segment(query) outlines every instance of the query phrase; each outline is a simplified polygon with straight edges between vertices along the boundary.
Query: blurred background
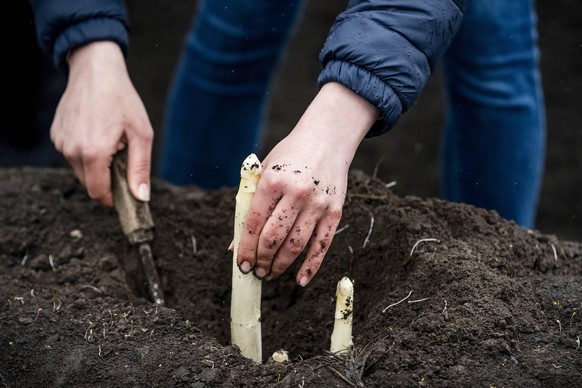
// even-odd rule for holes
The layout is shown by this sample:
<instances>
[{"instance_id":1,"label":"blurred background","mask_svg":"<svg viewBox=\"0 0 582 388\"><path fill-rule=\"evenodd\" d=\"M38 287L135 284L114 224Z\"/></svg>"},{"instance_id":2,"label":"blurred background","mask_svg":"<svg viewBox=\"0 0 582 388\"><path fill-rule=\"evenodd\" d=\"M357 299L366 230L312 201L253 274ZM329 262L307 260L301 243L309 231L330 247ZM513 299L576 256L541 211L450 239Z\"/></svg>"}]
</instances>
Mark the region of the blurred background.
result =
<instances>
[{"instance_id":1,"label":"blurred background","mask_svg":"<svg viewBox=\"0 0 582 388\"><path fill-rule=\"evenodd\" d=\"M578 0L538 0L539 34L543 83L545 90L548 127L546 170L538 213L537 229L565 240L582 241L582 103L582 2ZM55 73L50 64L33 46L34 28L25 2L9 2L10 16L2 28L8 44L2 66L4 101L3 123L0 129L0 142L12 141L29 154L20 162L32 165L64 165L63 160L53 152L47 137L55 105L65 85L62 75ZM444 98L438 69L417 104L406 113L394 129L384 136L365 140L359 150L352 166L372 175L377 170L377 177L386 182L396 181L393 191L399 195L414 195L422 197L439 197L439 146L444 108ZM196 1L174 0L127 1L131 18L130 47L128 60L129 70L136 87L142 96L159 141L161 134L167 90L185 37L196 11ZM264 139L262 157L291 130L317 91L315 82L320 68L318 54L336 15L346 7L348 1L326 0L310 0L307 5L272 90L269 120ZM44 136L39 144L25 144L30 134L41 132ZM0 144L0 165L4 165L1 158L15 148L3 148Z\"/></svg>"}]
</instances>

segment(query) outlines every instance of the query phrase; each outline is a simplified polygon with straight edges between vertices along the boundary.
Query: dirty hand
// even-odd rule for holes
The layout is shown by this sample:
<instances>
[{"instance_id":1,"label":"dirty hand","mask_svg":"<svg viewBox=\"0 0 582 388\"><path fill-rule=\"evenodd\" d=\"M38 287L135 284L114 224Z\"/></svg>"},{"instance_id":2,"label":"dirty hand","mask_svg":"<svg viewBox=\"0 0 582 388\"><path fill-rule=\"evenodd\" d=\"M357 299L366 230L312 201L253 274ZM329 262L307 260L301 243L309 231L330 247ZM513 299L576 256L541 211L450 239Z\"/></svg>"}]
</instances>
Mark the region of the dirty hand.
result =
<instances>
[{"instance_id":1,"label":"dirty hand","mask_svg":"<svg viewBox=\"0 0 582 388\"><path fill-rule=\"evenodd\" d=\"M324 85L293 131L272 150L263 162L263 169L252 204L247 216L238 249L237 261L242 272L253 270L258 278L275 279L288 269L308 244L306 258L296 277L297 283L305 287L316 274L331 243L340 220L347 187L348 170L357 148L378 115L377 108L348 89L334 82Z\"/></svg>"},{"instance_id":2,"label":"dirty hand","mask_svg":"<svg viewBox=\"0 0 582 388\"><path fill-rule=\"evenodd\" d=\"M112 42L104 41L91 43L74 50L69 57L69 74L67 87L59 103L51 128L51 139L55 146L69 161L81 183L85 186L90 197L99 201L108 206L112 206L112 199L109 167L114 155L123 148L128 147L128 181L130 189L136 198L149 201L151 153L153 140L153 131L146 110L129 77L122 52L118 45Z\"/></svg>"}]
</instances>

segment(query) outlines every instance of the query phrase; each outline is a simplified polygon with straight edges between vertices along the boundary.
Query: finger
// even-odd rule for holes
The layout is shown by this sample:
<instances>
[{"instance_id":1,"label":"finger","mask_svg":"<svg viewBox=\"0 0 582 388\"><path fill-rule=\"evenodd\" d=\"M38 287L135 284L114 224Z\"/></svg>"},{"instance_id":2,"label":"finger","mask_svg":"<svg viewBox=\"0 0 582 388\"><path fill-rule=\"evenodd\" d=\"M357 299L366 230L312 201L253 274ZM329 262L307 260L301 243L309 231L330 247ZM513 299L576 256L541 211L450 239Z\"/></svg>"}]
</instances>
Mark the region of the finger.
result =
<instances>
[{"instance_id":1,"label":"finger","mask_svg":"<svg viewBox=\"0 0 582 388\"><path fill-rule=\"evenodd\" d=\"M83 186L85 186L85 176L84 172L83 163L79 153L77 152L62 148L59 147L58 149L63 155L67 160L71 166L75 174Z\"/></svg>"},{"instance_id":2,"label":"finger","mask_svg":"<svg viewBox=\"0 0 582 388\"><path fill-rule=\"evenodd\" d=\"M150 197L150 183L151 161L152 144L153 138L145 133L141 135L128 138L128 157L127 176L128 184L134 196L141 201L149 201Z\"/></svg>"},{"instance_id":3,"label":"finger","mask_svg":"<svg viewBox=\"0 0 582 388\"><path fill-rule=\"evenodd\" d=\"M274 190L268 195L263 191L257 190L248 213L247 213L237 250L237 262L242 271L245 273L254 268L257 260L257 249L262 231L266 222L270 215L276 207L280 199L278 192ZM261 183L259 180L259 188Z\"/></svg>"},{"instance_id":4,"label":"finger","mask_svg":"<svg viewBox=\"0 0 582 388\"><path fill-rule=\"evenodd\" d=\"M269 279L275 279L285 272L297 258L308 244L310 239L316 227L318 219L310 212L303 211L298 217L285 239L285 240L276 253L271 266Z\"/></svg>"},{"instance_id":5,"label":"finger","mask_svg":"<svg viewBox=\"0 0 582 388\"><path fill-rule=\"evenodd\" d=\"M110 163L112 156L105 153L98 153L94 154L86 154L83 159L83 172L87 191L90 197L101 202L104 205L109 207L113 206L111 188Z\"/></svg>"},{"instance_id":6,"label":"finger","mask_svg":"<svg viewBox=\"0 0 582 388\"><path fill-rule=\"evenodd\" d=\"M257 259L254 270L255 275L259 278L264 278L269 272L275 255L283 244L292 229L300 210L301 203L289 200L287 196L280 200L270 215L261 232L257 250Z\"/></svg>"},{"instance_id":7,"label":"finger","mask_svg":"<svg viewBox=\"0 0 582 388\"><path fill-rule=\"evenodd\" d=\"M306 258L299 271L296 277L297 283L303 287L309 284L320 268L332 242L333 238L341 217L341 211L335 211L327 214L318 224L312 236Z\"/></svg>"},{"instance_id":8,"label":"finger","mask_svg":"<svg viewBox=\"0 0 582 388\"><path fill-rule=\"evenodd\" d=\"M73 169L74 172L77 177L83 186L85 186L85 180L83 167L81 162L72 162L69 159L69 163Z\"/></svg>"}]
</instances>

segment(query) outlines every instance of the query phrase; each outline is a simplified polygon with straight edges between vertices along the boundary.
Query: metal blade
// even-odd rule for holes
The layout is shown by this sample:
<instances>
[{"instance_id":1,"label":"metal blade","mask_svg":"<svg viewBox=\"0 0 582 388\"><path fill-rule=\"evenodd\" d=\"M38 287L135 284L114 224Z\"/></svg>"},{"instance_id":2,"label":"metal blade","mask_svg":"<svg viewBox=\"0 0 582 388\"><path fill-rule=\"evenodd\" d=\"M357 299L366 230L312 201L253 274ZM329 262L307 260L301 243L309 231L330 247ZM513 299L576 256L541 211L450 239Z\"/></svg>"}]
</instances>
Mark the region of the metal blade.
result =
<instances>
[{"instance_id":1,"label":"metal blade","mask_svg":"<svg viewBox=\"0 0 582 388\"><path fill-rule=\"evenodd\" d=\"M147 281L149 294L152 301L157 304L161 305L165 304L163 293L160 280L157 271L153 257L150 245L147 243L141 243L139 246L139 251L140 257Z\"/></svg>"}]
</instances>

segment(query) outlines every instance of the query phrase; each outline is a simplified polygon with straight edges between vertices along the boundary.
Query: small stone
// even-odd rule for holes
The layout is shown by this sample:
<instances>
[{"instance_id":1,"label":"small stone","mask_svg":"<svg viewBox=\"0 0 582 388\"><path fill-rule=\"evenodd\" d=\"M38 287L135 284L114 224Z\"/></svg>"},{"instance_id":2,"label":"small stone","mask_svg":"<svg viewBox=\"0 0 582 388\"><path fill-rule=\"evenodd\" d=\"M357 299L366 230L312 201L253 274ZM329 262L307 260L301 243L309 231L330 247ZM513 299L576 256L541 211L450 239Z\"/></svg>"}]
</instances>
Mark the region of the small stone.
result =
<instances>
[{"instance_id":1,"label":"small stone","mask_svg":"<svg viewBox=\"0 0 582 388\"><path fill-rule=\"evenodd\" d=\"M78 240L83 238L83 234L81 230L77 229L70 231L70 235L73 239Z\"/></svg>"}]
</instances>

